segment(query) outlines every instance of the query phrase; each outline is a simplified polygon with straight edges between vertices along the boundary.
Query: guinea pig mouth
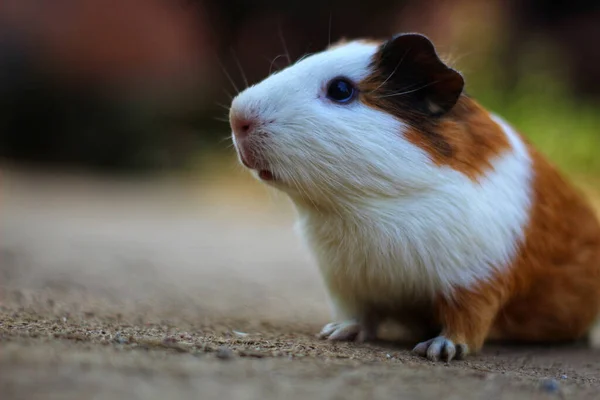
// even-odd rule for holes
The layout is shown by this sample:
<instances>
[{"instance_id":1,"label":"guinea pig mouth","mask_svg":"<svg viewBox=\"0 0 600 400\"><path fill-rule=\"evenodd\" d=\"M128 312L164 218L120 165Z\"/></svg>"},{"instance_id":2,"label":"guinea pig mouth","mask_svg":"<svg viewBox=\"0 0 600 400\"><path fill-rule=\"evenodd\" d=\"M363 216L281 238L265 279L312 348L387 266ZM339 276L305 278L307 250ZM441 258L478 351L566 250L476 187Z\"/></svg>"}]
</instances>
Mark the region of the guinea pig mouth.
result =
<instances>
[{"instance_id":1,"label":"guinea pig mouth","mask_svg":"<svg viewBox=\"0 0 600 400\"><path fill-rule=\"evenodd\" d=\"M257 160L255 156L248 152L240 151L239 156L242 164L247 168L251 170L256 171L257 175L261 180L266 181L275 181L276 179L272 171L266 168Z\"/></svg>"},{"instance_id":2,"label":"guinea pig mouth","mask_svg":"<svg viewBox=\"0 0 600 400\"><path fill-rule=\"evenodd\" d=\"M268 181L272 181L276 180L272 172L268 170L264 170L264 169L258 171L258 176L261 180Z\"/></svg>"}]
</instances>

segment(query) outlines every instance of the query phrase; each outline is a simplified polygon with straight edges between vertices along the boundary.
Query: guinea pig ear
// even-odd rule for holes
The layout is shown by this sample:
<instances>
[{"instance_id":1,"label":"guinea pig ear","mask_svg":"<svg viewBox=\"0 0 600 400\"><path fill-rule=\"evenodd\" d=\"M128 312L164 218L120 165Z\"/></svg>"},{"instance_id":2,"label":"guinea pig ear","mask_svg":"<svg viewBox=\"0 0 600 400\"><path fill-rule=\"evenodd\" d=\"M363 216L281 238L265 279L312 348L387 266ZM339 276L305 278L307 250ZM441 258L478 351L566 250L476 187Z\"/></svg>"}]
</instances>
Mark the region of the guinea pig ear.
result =
<instances>
[{"instance_id":1,"label":"guinea pig ear","mask_svg":"<svg viewBox=\"0 0 600 400\"><path fill-rule=\"evenodd\" d=\"M382 84L377 90L379 98L392 102L400 102L404 107L409 106L431 116L441 115L451 110L458 100L464 88L464 80L460 73L444 64L440 59L432 42L423 34L409 33L397 35L380 45L379 49L374 59L376 75Z\"/></svg>"}]
</instances>

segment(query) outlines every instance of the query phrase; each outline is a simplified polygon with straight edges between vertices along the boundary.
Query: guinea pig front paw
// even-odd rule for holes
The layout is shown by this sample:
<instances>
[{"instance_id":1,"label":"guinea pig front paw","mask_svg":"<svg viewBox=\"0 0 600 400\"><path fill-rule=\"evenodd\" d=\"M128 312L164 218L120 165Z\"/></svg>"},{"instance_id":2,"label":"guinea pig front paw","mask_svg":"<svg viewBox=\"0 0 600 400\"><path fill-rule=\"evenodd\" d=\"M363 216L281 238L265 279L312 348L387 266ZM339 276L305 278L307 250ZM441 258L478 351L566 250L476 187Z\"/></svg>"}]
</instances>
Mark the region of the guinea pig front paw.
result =
<instances>
[{"instance_id":1,"label":"guinea pig front paw","mask_svg":"<svg viewBox=\"0 0 600 400\"><path fill-rule=\"evenodd\" d=\"M361 325L355 320L346 320L348 321L337 322L333 322L325 325L321 331L317 336L321 339L326 339L334 341L352 341L358 338L361 331Z\"/></svg>"},{"instance_id":2,"label":"guinea pig front paw","mask_svg":"<svg viewBox=\"0 0 600 400\"><path fill-rule=\"evenodd\" d=\"M449 362L454 359L458 360L464 358L468 353L468 346L465 344L456 344L451 340L443 336L438 336L438 337L422 342L414 347L413 352L432 361L437 361L441 359L447 362Z\"/></svg>"}]
</instances>

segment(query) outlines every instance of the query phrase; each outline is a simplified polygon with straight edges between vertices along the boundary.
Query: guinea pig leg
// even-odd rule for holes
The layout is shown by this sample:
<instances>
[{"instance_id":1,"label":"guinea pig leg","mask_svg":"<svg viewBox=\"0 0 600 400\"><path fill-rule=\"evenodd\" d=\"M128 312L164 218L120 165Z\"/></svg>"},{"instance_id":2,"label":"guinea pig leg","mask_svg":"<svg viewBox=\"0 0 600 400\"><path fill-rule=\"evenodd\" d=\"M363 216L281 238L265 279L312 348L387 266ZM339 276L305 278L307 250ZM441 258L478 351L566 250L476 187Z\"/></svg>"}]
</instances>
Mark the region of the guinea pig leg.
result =
<instances>
[{"instance_id":1,"label":"guinea pig leg","mask_svg":"<svg viewBox=\"0 0 600 400\"><path fill-rule=\"evenodd\" d=\"M367 323L363 322L361 329L358 335L355 340L360 343L375 341L377 338L378 323Z\"/></svg>"},{"instance_id":2,"label":"guinea pig leg","mask_svg":"<svg viewBox=\"0 0 600 400\"><path fill-rule=\"evenodd\" d=\"M476 353L480 350L501 305L500 292L493 290L480 290L475 292L467 290L458 290L453 294L452 298L440 297L434 305L442 330L441 334L437 337L418 344L412 351L433 361L443 360L448 362L454 359L461 359L469 354Z\"/></svg>"},{"instance_id":3,"label":"guinea pig leg","mask_svg":"<svg viewBox=\"0 0 600 400\"><path fill-rule=\"evenodd\" d=\"M377 336L378 323L372 318L362 318L360 319L352 319L340 322L333 322L326 325L321 331L318 336L318 338L339 341L352 341L363 342L374 341Z\"/></svg>"}]
</instances>

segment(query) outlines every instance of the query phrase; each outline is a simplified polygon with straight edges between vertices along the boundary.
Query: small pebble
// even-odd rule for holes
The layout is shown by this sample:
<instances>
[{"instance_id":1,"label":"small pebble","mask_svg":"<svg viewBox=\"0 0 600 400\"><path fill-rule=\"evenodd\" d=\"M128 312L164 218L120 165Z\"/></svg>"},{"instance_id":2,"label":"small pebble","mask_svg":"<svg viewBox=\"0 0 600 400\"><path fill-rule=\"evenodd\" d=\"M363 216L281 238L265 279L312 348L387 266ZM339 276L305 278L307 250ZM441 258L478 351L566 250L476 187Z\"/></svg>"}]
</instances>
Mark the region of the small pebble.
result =
<instances>
[{"instance_id":1,"label":"small pebble","mask_svg":"<svg viewBox=\"0 0 600 400\"><path fill-rule=\"evenodd\" d=\"M393 357L389 354L386 354L386 358L390 359Z\"/></svg>"},{"instance_id":2,"label":"small pebble","mask_svg":"<svg viewBox=\"0 0 600 400\"><path fill-rule=\"evenodd\" d=\"M232 350L224 346L221 346L218 350L216 354L217 358L225 360L230 359L233 357L233 353Z\"/></svg>"},{"instance_id":3,"label":"small pebble","mask_svg":"<svg viewBox=\"0 0 600 400\"><path fill-rule=\"evenodd\" d=\"M560 390L560 386L559 382L554 379L543 379L541 383L540 388L544 391L550 393L556 393Z\"/></svg>"},{"instance_id":4,"label":"small pebble","mask_svg":"<svg viewBox=\"0 0 600 400\"><path fill-rule=\"evenodd\" d=\"M124 337L118 332L115 336L113 340L115 342L119 344L126 344L130 341L128 339Z\"/></svg>"},{"instance_id":5,"label":"small pebble","mask_svg":"<svg viewBox=\"0 0 600 400\"><path fill-rule=\"evenodd\" d=\"M265 354L256 351L248 350L242 350L240 354L243 357L261 358L265 357ZM297 354L296 357L301 357L304 355L300 354Z\"/></svg>"},{"instance_id":6,"label":"small pebble","mask_svg":"<svg viewBox=\"0 0 600 400\"><path fill-rule=\"evenodd\" d=\"M248 333L241 332L233 330L233 333L238 336L243 337L245 337L249 335Z\"/></svg>"},{"instance_id":7,"label":"small pebble","mask_svg":"<svg viewBox=\"0 0 600 400\"><path fill-rule=\"evenodd\" d=\"M568 378L568 376L566 375L561 375L561 379L563 379L563 380Z\"/></svg>"}]
</instances>

